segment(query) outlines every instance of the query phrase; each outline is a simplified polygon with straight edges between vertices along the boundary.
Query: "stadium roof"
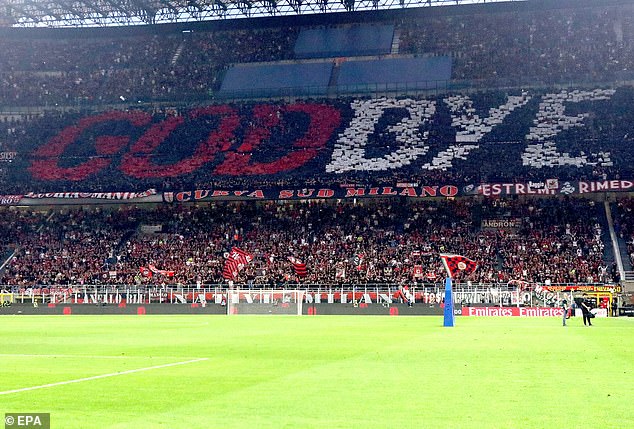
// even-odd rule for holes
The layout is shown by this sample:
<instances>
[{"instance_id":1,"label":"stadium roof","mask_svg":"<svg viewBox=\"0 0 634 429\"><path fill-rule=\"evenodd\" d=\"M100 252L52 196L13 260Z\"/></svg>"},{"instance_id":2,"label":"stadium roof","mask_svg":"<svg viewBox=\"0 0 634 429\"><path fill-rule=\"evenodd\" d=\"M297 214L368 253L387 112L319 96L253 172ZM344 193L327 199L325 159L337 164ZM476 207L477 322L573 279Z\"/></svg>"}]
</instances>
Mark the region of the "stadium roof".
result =
<instances>
[{"instance_id":1,"label":"stadium roof","mask_svg":"<svg viewBox=\"0 0 634 429\"><path fill-rule=\"evenodd\" d=\"M502 0L270 0L0 0L0 26L9 27L101 27L107 26L186 22L265 16L276 16L371 10L398 9L413 7L450 5L473 3L489 3Z\"/></svg>"}]
</instances>

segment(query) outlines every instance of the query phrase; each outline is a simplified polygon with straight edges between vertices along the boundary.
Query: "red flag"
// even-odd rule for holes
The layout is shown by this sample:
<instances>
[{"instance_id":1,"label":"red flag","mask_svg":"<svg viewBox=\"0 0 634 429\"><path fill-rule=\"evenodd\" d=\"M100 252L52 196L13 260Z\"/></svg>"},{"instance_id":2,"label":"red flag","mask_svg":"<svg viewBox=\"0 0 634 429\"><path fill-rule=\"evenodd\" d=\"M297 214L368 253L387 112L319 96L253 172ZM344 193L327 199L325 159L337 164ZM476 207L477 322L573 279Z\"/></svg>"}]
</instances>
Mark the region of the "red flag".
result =
<instances>
[{"instance_id":1,"label":"red flag","mask_svg":"<svg viewBox=\"0 0 634 429\"><path fill-rule=\"evenodd\" d=\"M298 277L304 277L307 275L307 271L306 264L301 262L301 261L291 256L287 259L292 263L295 273Z\"/></svg>"},{"instance_id":2,"label":"red flag","mask_svg":"<svg viewBox=\"0 0 634 429\"><path fill-rule=\"evenodd\" d=\"M238 277L239 267L239 263L235 260L228 258L227 259L224 266L222 274L224 279L229 280L233 280Z\"/></svg>"},{"instance_id":3,"label":"red flag","mask_svg":"<svg viewBox=\"0 0 634 429\"><path fill-rule=\"evenodd\" d=\"M148 268L151 272L155 274L159 274L163 275L167 277L173 277L176 273L172 270L168 270L158 269L155 265L151 264L148 264Z\"/></svg>"},{"instance_id":4,"label":"red flag","mask_svg":"<svg viewBox=\"0 0 634 429\"><path fill-rule=\"evenodd\" d=\"M450 254L440 254L441 259L446 270L450 278L454 278L456 274L460 273L464 273L465 277L471 274L477 269L477 263L470 259L460 255Z\"/></svg>"},{"instance_id":5,"label":"red flag","mask_svg":"<svg viewBox=\"0 0 634 429\"><path fill-rule=\"evenodd\" d=\"M241 264L245 266L253 260L253 255L241 249L236 247L232 247L229 258L236 260Z\"/></svg>"},{"instance_id":6,"label":"red flag","mask_svg":"<svg viewBox=\"0 0 634 429\"><path fill-rule=\"evenodd\" d=\"M149 269L145 267L141 266L142 267L139 267L140 272L143 277L152 277L152 271Z\"/></svg>"},{"instance_id":7,"label":"red flag","mask_svg":"<svg viewBox=\"0 0 634 429\"><path fill-rule=\"evenodd\" d=\"M345 279L346 277L346 272L344 267L336 267L335 276L336 279Z\"/></svg>"},{"instance_id":8,"label":"red flag","mask_svg":"<svg viewBox=\"0 0 634 429\"><path fill-rule=\"evenodd\" d=\"M413 298L409 290L409 286L402 286L404 287L398 289L394 296L397 299L401 299L404 303L408 303L409 304L412 302Z\"/></svg>"},{"instance_id":9,"label":"red flag","mask_svg":"<svg viewBox=\"0 0 634 429\"><path fill-rule=\"evenodd\" d=\"M423 276L423 269L422 265L414 265L413 270L413 277L416 278L422 278Z\"/></svg>"},{"instance_id":10,"label":"red flag","mask_svg":"<svg viewBox=\"0 0 634 429\"><path fill-rule=\"evenodd\" d=\"M241 270L253 260L253 255L237 247L233 247L227 257L222 274L224 279L231 280L235 280Z\"/></svg>"},{"instance_id":11,"label":"red flag","mask_svg":"<svg viewBox=\"0 0 634 429\"><path fill-rule=\"evenodd\" d=\"M509 286L515 286L520 290L530 289L530 283L526 281L513 279L506 284Z\"/></svg>"}]
</instances>

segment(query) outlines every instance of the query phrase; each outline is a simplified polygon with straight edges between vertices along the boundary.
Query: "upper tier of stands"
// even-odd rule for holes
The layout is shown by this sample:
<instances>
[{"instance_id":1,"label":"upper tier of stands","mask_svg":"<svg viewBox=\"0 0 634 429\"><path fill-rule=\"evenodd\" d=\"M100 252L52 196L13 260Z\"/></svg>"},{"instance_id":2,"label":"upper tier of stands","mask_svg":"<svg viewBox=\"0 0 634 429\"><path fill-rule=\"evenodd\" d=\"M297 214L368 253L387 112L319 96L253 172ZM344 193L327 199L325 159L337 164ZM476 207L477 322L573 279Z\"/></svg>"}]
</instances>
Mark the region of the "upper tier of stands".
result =
<instances>
[{"instance_id":1,"label":"upper tier of stands","mask_svg":"<svg viewBox=\"0 0 634 429\"><path fill-rule=\"evenodd\" d=\"M56 104L77 105L160 100L179 101L208 100L219 90L226 70L234 64L288 61L303 61L305 57L360 57L378 54L383 61L386 55L451 58L451 74L410 76L401 72L401 84L431 80L443 90L476 85L501 86L510 84L531 86L574 81L610 82L631 78L634 65L634 5L625 1L587 1L581 2L525 2L458 7L425 8L392 13L353 15L346 21L341 18L281 19L258 26L257 21L219 26L199 26L192 32L180 32L184 27L151 28L144 31L115 31L80 30L74 33L68 31L4 30L0 42L0 105L4 108L25 105L51 106ZM334 92L340 86L382 83L378 72L371 80L360 81L351 76L340 83L336 67L319 78ZM302 93L295 70L288 69L289 89L277 94ZM426 88L431 85L420 83L407 88ZM253 81L241 88L253 88ZM399 76L397 71L390 80Z\"/></svg>"}]
</instances>

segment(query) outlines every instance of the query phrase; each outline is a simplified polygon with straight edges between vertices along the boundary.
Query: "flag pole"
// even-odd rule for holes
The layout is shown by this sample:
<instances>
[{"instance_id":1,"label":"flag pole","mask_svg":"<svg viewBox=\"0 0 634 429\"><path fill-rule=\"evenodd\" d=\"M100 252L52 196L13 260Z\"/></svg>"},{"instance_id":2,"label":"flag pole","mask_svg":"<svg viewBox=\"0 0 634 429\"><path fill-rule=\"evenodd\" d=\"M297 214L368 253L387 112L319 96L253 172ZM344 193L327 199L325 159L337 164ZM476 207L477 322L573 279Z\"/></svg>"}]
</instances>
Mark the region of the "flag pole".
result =
<instances>
[{"instance_id":1,"label":"flag pole","mask_svg":"<svg viewBox=\"0 0 634 429\"><path fill-rule=\"evenodd\" d=\"M444 312L444 327L454 327L454 310L452 288L452 281L451 277L447 277L445 283L445 289Z\"/></svg>"}]
</instances>

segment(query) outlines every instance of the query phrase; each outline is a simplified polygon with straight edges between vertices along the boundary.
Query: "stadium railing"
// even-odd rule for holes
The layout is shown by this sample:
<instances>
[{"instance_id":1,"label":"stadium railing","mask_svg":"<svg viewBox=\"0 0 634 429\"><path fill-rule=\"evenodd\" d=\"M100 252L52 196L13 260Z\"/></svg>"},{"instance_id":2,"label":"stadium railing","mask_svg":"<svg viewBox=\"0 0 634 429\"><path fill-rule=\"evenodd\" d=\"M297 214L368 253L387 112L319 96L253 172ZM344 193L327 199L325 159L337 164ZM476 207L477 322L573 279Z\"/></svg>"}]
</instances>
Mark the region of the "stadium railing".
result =
<instances>
[{"instance_id":1,"label":"stadium railing","mask_svg":"<svg viewBox=\"0 0 634 429\"><path fill-rule=\"evenodd\" d=\"M236 284L231 288L224 284L196 286L138 286L134 285L122 286L105 285L91 286L44 286L28 288L0 287L6 299L10 296L13 303L91 304L117 304L124 302L131 304L187 304L202 301L220 304L228 292L248 295L256 301L261 300L261 295L273 292L300 291L306 302L340 303L367 302L407 302L431 304L441 303L444 295L444 285L439 283L415 284L407 286L395 284L366 284L354 285L285 283L275 286L250 287L246 284ZM542 293L543 285L531 284L528 288L514 284L480 284L458 283L454 285L454 303L465 305L479 304L500 305L555 305L565 289L571 286L578 289L609 290L620 290L618 285L596 284L556 284L548 285L551 290L559 290L560 292Z\"/></svg>"}]
</instances>

